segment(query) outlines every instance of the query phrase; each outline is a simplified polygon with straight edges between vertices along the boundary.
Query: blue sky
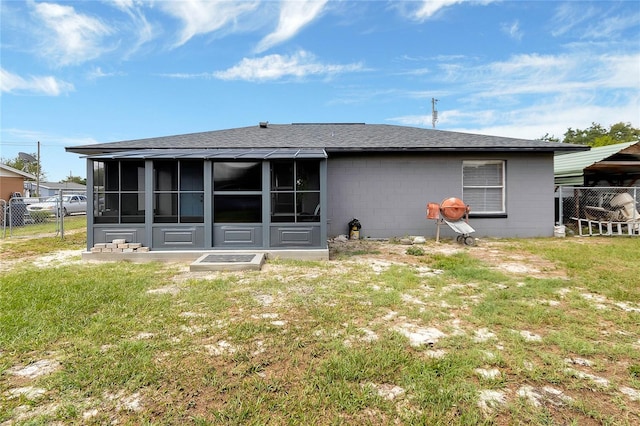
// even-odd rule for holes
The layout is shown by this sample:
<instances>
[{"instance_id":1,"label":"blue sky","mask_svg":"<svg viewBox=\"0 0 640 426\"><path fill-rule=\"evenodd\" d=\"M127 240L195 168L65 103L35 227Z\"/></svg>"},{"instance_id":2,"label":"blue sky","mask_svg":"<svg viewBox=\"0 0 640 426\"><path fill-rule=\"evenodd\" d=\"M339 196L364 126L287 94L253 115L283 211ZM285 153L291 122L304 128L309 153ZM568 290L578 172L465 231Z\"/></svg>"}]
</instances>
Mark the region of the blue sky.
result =
<instances>
[{"instance_id":1,"label":"blue sky","mask_svg":"<svg viewBox=\"0 0 640 426\"><path fill-rule=\"evenodd\" d=\"M66 146L117 141L256 125L261 121L283 124L297 122L357 122L432 127L431 98L438 99L438 129L536 139L548 133L561 138L567 128L588 128L593 121L606 126L622 121L640 127L640 1L455 1L213 1L209 0L1 1L0 132L2 158L15 158L19 151L34 153L40 140L42 165L49 181L58 181L70 175L86 177L85 160L63 150Z\"/></svg>"}]
</instances>

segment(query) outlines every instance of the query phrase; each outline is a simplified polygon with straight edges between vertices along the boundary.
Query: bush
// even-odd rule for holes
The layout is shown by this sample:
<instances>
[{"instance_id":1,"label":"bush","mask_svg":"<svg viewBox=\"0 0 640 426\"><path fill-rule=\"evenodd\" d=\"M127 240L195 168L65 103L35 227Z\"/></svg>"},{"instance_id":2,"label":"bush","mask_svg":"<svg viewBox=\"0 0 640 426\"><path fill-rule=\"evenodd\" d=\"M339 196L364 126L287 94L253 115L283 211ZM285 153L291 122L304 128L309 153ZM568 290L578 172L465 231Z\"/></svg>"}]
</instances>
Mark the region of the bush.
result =
<instances>
[{"instance_id":1,"label":"bush","mask_svg":"<svg viewBox=\"0 0 640 426\"><path fill-rule=\"evenodd\" d=\"M422 256L425 254L424 250L420 247L411 246L406 250L406 254L416 256Z\"/></svg>"}]
</instances>

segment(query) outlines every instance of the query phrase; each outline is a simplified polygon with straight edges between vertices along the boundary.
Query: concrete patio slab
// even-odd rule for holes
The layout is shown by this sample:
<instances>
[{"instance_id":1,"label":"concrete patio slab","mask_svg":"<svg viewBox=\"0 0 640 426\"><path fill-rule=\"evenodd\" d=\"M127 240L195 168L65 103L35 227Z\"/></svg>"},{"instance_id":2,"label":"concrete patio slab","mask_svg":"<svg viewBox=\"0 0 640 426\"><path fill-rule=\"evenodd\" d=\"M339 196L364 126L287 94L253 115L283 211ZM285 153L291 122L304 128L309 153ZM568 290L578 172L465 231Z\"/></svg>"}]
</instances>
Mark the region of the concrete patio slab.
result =
<instances>
[{"instance_id":1,"label":"concrete patio slab","mask_svg":"<svg viewBox=\"0 0 640 426\"><path fill-rule=\"evenodd\" d=\"M228 253L226 254L205 254L199 257L197 260L190 264L190 271L194 272L209 271L227 271L250 270L260 270L265 260L265 253Z\"/></svg>"}]
</instances>

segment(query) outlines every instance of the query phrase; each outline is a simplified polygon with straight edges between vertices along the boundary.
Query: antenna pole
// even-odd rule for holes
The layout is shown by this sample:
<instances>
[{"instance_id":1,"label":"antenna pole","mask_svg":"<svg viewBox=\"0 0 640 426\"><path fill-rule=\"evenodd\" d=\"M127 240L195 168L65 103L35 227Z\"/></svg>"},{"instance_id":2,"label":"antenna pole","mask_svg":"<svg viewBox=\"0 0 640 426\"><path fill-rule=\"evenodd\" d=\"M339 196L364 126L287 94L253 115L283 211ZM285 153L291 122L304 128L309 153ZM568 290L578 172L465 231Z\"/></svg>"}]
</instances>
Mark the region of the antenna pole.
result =
<instances>
[{"instance_id":1,"label":"antenna pole","mask_svg":"<svg viewBox=\"0 0 640 426\"><path fill-rule=\"evenodd\" d=\"M436 108L436 107L438 100L439 99L432 98L432 126L435 130L436 126L436 122L438 121L438 112Z\"/></svg>"}]
</instances>

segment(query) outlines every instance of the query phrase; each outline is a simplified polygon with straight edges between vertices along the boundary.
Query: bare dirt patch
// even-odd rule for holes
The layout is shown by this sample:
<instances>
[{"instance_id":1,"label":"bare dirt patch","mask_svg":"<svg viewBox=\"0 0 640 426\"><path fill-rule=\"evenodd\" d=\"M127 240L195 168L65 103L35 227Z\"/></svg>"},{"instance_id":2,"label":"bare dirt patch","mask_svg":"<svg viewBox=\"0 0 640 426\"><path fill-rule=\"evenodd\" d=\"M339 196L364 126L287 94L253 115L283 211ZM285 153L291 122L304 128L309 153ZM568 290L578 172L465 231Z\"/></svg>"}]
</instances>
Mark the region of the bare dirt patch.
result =
<instances>
[{"instance_id":1,"label":"bare dirt patch","mask_svg":"<svg viewBox=\"0 0 640 426\"><path fill-rule=\"evenodd\" d=\"M344 259L352 256L356 262L372 264L374 268L384 269L392 264L407 265L422 265L421 256L410 255L406 252L410 247L421 248L427 255L432 254L451 255L463 252L486 263L496 269L509 274L539 278L567 278L565 270L553 262L543 258L529 254L515 253L510 249L505 249L505 243L488 239L481 239L476 245L471 247L462 245L452 241L444 240L438 243L428 240L423 244L403 244L393 241L370 241L366 240L330 241L330 259Z\"/></svg>"},{"instance_id":2,"label":"bare dirt patch","mask_svg":"<svg viewBox=\"0 0 640 426\"><path fill-rule=\"evenodd\" d=\"M488 240L483 240L467 251L470 255L483 261L490 265L494 268L509 274L539 278L567 278L566 271L558 265L553 262L531 254L516 253L504 249L504 243Z\"/></svg>"},{"instance_id":3,"label":"bare dirt patch","mask_svg":"<svg viewBox=\"0 0 640 426\"><path fill-rule=\"evenodd\" d=\"M10 368L7 372L12 375L27 379L34 379L41 376L55 372L60 368L60 363L56 360L44 359L25 366L17 366Z\"/></svg>"}]
</instances>

